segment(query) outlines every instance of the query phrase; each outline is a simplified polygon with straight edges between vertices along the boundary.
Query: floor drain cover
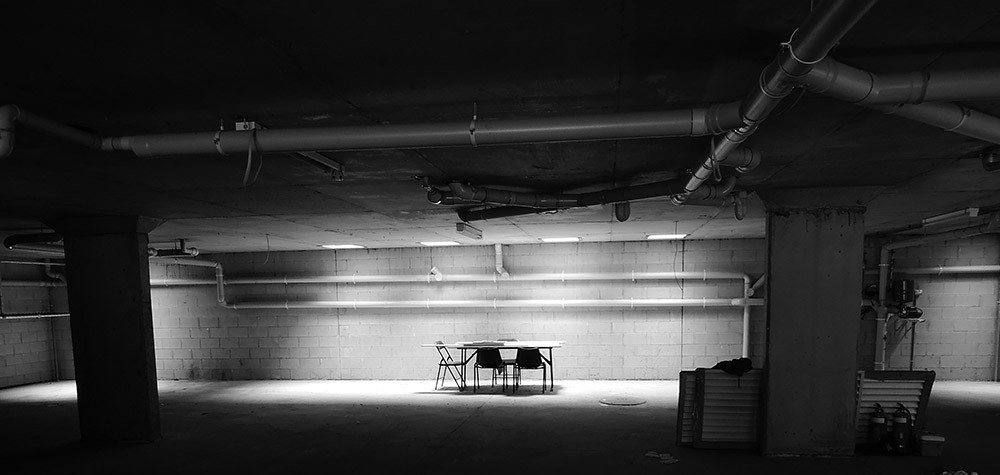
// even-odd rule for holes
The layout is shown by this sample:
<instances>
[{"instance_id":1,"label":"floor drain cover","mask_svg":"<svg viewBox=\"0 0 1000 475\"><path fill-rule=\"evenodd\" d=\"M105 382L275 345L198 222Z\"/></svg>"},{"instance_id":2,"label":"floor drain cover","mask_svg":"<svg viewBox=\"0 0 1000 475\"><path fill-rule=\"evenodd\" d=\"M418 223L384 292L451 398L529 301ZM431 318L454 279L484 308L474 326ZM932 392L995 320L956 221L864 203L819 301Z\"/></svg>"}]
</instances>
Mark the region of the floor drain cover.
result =
<instances>
[{"instance_id":1,"label":"floor drain cover","mask_svg":"<svg viewBox=\"0 0 1000 475\"><path fill-rule=\"evenodd\" d=\"M646 400L632 396L624 395L611 395L613 396L606 397L600 400L600 404L619 406L634 406L646 403Z\"/></svg>"}]
</instances>

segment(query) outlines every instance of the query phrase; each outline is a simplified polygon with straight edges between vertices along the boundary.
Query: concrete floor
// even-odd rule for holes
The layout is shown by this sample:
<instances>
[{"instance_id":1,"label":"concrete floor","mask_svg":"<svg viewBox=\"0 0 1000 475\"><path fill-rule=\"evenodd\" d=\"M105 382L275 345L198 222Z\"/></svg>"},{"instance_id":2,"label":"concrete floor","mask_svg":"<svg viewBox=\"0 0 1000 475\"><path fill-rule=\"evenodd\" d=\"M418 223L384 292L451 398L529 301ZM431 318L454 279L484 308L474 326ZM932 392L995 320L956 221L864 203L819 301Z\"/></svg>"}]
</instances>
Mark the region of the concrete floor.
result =
<instances>
[{"instance_id":1,"label":"concrete floor","mask_svg":"<svg viewBox=\"0 0 1000 475\"><path fill-rule=\"evenodd\" d=\"M61 474L324 473L540 473L633 473L640 474L783 473L933 474L945 469L1000 473L1000 383L937 382L930 403L928 428L948 437L944 457L764 458L751 451L730 451L681 448L674 445L677 381L560 381L554 393L539 394L537 385L523 386L516 396L489 389L478 394L450 390L433 391L430 381L261 381L233 382L160 381L163 440L153 444L112 447L86 447L78 443L74 382L45 383L0 390L0 474ZM603 406L597 401L609 395L626 395L646 399L647 404L629 407ZM671 452L681 462L667 466L643 455L648 451Z\"/></svg>"}]
</instances>

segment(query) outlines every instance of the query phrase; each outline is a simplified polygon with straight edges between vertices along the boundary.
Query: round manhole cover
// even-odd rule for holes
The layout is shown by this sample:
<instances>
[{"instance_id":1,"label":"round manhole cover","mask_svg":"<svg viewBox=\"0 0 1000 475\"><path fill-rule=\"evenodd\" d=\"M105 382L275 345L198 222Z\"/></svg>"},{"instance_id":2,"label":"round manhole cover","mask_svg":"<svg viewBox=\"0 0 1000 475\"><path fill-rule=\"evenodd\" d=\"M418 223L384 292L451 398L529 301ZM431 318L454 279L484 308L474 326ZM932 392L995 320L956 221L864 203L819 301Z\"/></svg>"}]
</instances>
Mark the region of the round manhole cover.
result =
<instances>
[{"instance_id":1,"label":"round manhole cover","mask_svg":"<svg viewBox=\"0 0 1000 475\"><path fill-rule=\"evenodd\" d=\"M605 405L622 406L634 406L646 403L646 400L637 397L626 395L613 395L601 399L600 403Z\"/></svg>"}]
</instances>

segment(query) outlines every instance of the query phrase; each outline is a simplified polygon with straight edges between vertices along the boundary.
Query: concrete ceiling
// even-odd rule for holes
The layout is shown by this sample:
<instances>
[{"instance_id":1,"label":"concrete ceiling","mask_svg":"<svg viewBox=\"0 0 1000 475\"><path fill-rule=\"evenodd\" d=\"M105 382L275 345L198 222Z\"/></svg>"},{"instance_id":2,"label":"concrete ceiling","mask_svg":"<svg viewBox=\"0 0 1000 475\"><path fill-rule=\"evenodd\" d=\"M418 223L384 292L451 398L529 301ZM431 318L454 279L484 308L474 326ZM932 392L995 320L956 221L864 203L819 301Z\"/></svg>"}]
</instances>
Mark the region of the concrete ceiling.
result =
<instances>
[{"instance_id":1,"label":"concrete ceiling","mask_svg":"<svg viewBox=\"0 0 1000 475\"><path fill-rule=\"evenodd\" d=\"M809 11L811 0L758 2L747 0L689 2L430 2L152 2L51 4L21 1L6 7L4 73L0 79L0 104L16 104L31 112L104 135L209 131L244 117L272 128L469 121L475 105L480 120L664 110L739 100L754 86L760 72ZM0 235L44 230L50 220L68 216L141 215L165 220L150 236L154 242L182 238L206 252L316 249L325 243L351 243L374 247L409 247L426 240L454 240L467 244L536 242L543 236L578 236L587 241L643 240L647 234L682 232L696 239L764 236L763 205L751 195L747 218L736 220L730 207L674 206L665 198L633 202L628 222L616 222L610 205L473 223L484 232L479 241L455 233L455 209L430 204L414 176L468 180L477 185L544 192L587 191L677 177L702 160L710 139L703 137L435 149L326 153L346 167L342 182L295 154L265 154L256 183L243 187L246 156L193 156L138 159L130 154L94 152L22 129L13 155L0 163ZM763 153L763 164L738 182L747 191L787 188L871 187L866 223L870 233L893 229L954 209L1000 205L1000 175L984 171L977 156L997 146L807 93L785 99L749 142ZM991 1L944 2L880 1L831 54L841 62L878 72L1000 67L1000 3ZM1000 100L967 104L1000 116Z\"/></svg>"}]
</instances>

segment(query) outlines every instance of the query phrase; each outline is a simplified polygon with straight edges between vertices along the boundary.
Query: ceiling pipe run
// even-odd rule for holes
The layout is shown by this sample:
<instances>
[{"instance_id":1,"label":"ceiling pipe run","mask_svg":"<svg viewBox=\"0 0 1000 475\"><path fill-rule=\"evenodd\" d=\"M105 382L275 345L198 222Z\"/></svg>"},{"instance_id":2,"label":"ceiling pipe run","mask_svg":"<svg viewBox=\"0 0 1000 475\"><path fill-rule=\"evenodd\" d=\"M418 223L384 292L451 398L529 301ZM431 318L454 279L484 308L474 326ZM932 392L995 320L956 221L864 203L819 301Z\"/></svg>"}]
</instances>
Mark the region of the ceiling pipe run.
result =
<instances>
[{"instance_id":1,"label":"ceiling pipe run","mask_svg":"<svg viewBox=\"0 0 1000 475\"><path fill-rule=\"evenodd\" d=\"M761 73L758 86L741 103L740 109L742 124L715 141L707 157L693 170L680 193L672 197L674 204L683 204L714 173L719 163L753 134L762 121L766 119L779 102L792 91L798 78L808 73L813 66L827 55L830 50L865 14L874 4L876 0L828 0L816 7L782 47L777 57Z\"/></svg>"},{"instance_id":2,"label":"ceiling pipe run","mask_svg":"<svg viewBox=\"0 0 1000 475\"><path fill-rule=\"evenodd\" d=\"M1000 98L1000 69L965 70L961 71L919 71L900 73L875 73L850 66L827 57L818 63L799 80L802 87L810 91L831 96L844 101L864 106L910 104L979 100Z\"/></svg>"},{"instance_id":3,"label":"ceiling pipe run","mask_svg":"<svg viewBox=\"0 0 1000 475\"><path fill-rule=\"evenodd\" d=\"M62 242L63 238L61 234L52 232L48 233L18 234L9 236L3 240L4 247L12 250L32 252L62 257L64 250L61 245L55 244Z\"/></svg>"},{"instance_id":4,"label":"ceiling pipe run","mask_svg":"<svg viewBox=\"0 0 1000 475\"><path fill-rule=\"evenodd\" d=\"M467 222L480 221L526 215L547 213L551 214L560 211L555 208L528 208L516 206L501 206L499 207L485 208L463 209L457 210L457 214L460 220Z\"/></svg>"},{"instance_id":5,"label":"ceiling pipe run","mask_svg":"<svg viewBox=\"0 0 1000 475\"><path fill-rule=\"evenodd\" d=\"M428 199L432 202L441 197L453 196L467 202L473 202L546 209L582 207L604 204L616 203L672 195L683 190L684 180L670 180L616 188L594 192L575 194L543 194L511 191L485 187L478 187L458 182L449 183L449 191L434 189L428 192ZM722 198L732 192L735 186L735 177L730 177L718 185L709 185L690 195L693 199L711 199Z\"/></svg>"},{"instance_id":6,"label":"ceiling pipe run","mask_svg":"<svg viewBox=\"0 0 1000 475\"><path fill-rule=\"evenodd\" d=\"M9 156L13 152L16 124L29 127L52 136L98 150L131 152L140 157L205 154L214 155L242 154L252 148L261 153L354 150L404 149L557 142L635 139L681 136L700 136L718 134L740 125L739 104L734 102L705 107L663 111L506 120L478 120L474 118L469 122L360 126L347 126L241 131L216 131L189 133L101 137L27 113L15 105L0 106L0 159Z\"/></svg>"},{"instance_id":7,"label":"ceiling pipe run","mask_svg":"<svg viewBox=\"0 0 1000 475\"><path fill-rule=\"evenodd\" d=\"M1000 69L989 69L976 71L916 72L888 74L877 74L849 66L828 58L818 63L799 80L801 87L810 91L899 116L988 142L1000 144L1000 118L979 112L958 104L943 101L990 99L1000 97Z\"/></svg>"}]
</instances>

